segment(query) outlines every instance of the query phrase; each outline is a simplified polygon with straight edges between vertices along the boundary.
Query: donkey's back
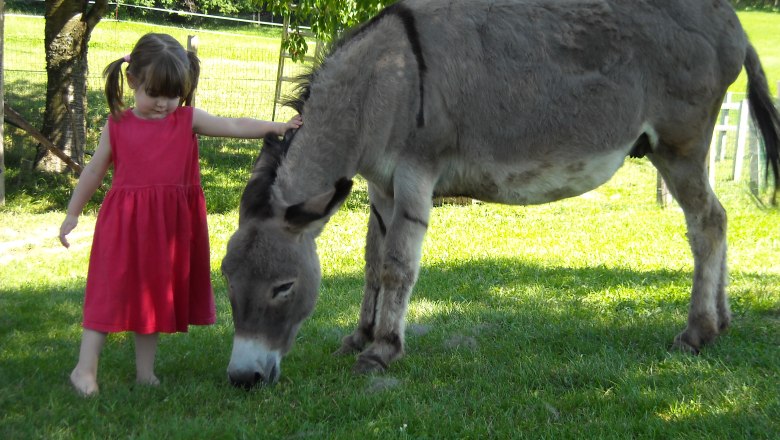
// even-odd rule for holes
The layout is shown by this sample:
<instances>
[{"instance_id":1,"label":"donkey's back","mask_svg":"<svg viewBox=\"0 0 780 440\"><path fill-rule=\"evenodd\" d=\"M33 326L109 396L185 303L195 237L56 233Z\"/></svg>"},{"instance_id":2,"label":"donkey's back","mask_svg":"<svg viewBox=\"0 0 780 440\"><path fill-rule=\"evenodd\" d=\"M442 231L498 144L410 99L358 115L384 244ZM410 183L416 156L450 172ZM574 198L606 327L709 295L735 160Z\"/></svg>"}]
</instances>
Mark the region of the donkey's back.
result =
<instances>
[{"instance_id":1,"label":"donkey's back","mask_svg":"<svg viewBox=\"0 0 780 440\"><path fill-rule=\"evenodd\" d=\"M705 154L704 133L711 129L712 117L726 90L740 72L746 55L747 40L734 12L726 1L612 1L606 0L546 1L424 0L403 3L418 24L420 54L418 64L424 63L421 96L423 120L416 137L426 161L437 157L440 176L436 189L437 195L465 195L498 202L524 204L546 202L589 191L609 179L628 155L642 156L662 142L699 155Z\"/></svg>"}]
</instances>

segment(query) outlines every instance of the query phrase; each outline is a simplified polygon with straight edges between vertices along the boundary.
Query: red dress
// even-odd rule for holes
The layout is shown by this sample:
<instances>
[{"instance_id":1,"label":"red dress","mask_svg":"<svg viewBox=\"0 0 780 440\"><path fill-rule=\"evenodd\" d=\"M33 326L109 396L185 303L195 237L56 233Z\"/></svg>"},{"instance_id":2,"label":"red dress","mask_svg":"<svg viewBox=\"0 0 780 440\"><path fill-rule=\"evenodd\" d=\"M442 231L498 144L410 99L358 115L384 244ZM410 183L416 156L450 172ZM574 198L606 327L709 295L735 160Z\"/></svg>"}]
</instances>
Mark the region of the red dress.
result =
<instances>
[{"instance_id":1,"label":"red dress","mask_svg":"<svg viewBox=\"0 0 780 440\"><path fill-rule=\"evenodd\" d=\"M83 327L102 332L132 331L143 334L159 332L186 332L189 325L206 325L215 323L215 308L210 276L210 264L205 200L200 181L197 139L192 130L193 107L180 107L161 121L140 119L130 110L125 111L120 121L109 118L108 127L110 135L114 171L112 186L106 196L98 214L90 259L85 298Z\"/></svg>"}]
</instances>

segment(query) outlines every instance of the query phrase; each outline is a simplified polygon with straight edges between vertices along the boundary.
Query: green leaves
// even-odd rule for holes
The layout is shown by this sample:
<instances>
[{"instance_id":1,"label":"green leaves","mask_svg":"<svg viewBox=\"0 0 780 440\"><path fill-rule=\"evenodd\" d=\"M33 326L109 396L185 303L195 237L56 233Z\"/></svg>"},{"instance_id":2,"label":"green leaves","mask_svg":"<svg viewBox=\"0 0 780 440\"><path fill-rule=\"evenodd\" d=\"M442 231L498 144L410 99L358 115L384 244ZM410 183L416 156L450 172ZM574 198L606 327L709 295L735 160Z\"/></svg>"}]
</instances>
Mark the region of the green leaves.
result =
<instances>
[{"instance_id":1,"label":"green leaves","mask_svg":"<svg viewBox=\"0 0 780 440\"><path fill-rule=\"evenodd\" d=\"M302 28L309 27L316 38L327 43L332 41L343 31L371 18L386 6L395 2L395 0L301 0L295 6L286 1L274 0L265 3L269 10L288 19L291 31L287 40L283 42L283 46L292 56L295 61L301 60L306 55L307 47L301 33Z\"/></svg>"}]
</instances>

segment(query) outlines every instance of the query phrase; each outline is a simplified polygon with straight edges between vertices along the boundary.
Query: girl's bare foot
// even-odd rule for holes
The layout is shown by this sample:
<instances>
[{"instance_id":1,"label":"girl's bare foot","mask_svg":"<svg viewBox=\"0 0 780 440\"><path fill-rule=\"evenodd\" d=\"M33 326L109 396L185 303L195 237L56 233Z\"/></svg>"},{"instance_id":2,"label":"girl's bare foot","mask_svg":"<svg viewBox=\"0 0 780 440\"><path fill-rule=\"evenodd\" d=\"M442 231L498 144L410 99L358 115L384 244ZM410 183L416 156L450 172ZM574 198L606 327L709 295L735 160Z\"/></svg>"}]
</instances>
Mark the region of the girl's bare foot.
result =
<instances>
[{"instance_id":1,"label":"girl's bare foot","mask_svg":"<svg viewBox=\"0 0 780 440\"><path fill-rule=\"evenodd\" d=\"M70 381L79 394L85 397L91 396L97 394L99 389L96 379L94 375L75 368L70 375Z\"/></svg>"},{"instance_id":2,"label":"girl's bare foot","mask_svg":"<svg viewBox=\"0 0 780 440\"><path fill-rule=\"evenodd\" d=\"M137 376L136 383L143 385L154 386L159 386L160 382L158 378L153 374L149 375L141 376Z\"/></svg>"}]
</instances>

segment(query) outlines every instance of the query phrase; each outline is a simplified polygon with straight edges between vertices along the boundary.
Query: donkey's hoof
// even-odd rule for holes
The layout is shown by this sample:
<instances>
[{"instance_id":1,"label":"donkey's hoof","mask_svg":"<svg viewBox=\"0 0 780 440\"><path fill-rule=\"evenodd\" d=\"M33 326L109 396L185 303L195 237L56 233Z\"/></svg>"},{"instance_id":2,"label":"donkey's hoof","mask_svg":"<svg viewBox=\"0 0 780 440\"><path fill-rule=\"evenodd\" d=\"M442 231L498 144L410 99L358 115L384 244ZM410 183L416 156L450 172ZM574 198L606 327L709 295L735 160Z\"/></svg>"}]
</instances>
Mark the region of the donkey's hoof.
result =
<instances>
[{"instance_id":1,"label":"donkey's hoof","mask_svg":"<svg viewBox=\"0 0 780 440\"><path fill-rule=\"evenodd\" d=\"M678 351L689 354L696 355L700 354L700 345L692 343L689 338L685 331L676 336L672 345L672 349Z\"/></svg>"},{"instance_id":2,"label":"donkey's hoof","mask_svg":"<svg viewBox=\"0 0 780 440\"><path fill-rule=\"evenodd\" d=\"M367 355L361 354L358 358L352 370L354 374L362 375L376 373L384 373L387 369L388 365L376 355Z\"/></svg>"},{"instance_id":3,"label":"donkey's hoof","mask_svg":"<svg viewBox=\"0 0 780 440\"><path fill-rule=\"evenodd\" d=\"M719 320L719 324L718 327L719 333L722 333L726 331L730 326L731 321L731 317L730 314L726 314L728 315L721 316Z\"/></svg>"},{"instance_id":4,"label":"donkey's hoof","mask_svg":"<svg viewBox=\"0 0 780 440\"><path fill-rule=\"evenodd\" d=\"M343 345L332 353L333 356L344 356L353 354L357 352L359 352L359 350L352 346L348 344L341 344Z\"/></svg>"},{"instance_id":5,"label":"donkey's hoof","mask_svg":"<svg viewBox=\"0 0 780 440\"><path fill-rule=\"evenodd\" d=\"M364 344L360 343L354 335L352 334L345 336L342 340L342 346L333 353L334 356L342 356L362 352Z\"/></svg>"}]
</instances>

